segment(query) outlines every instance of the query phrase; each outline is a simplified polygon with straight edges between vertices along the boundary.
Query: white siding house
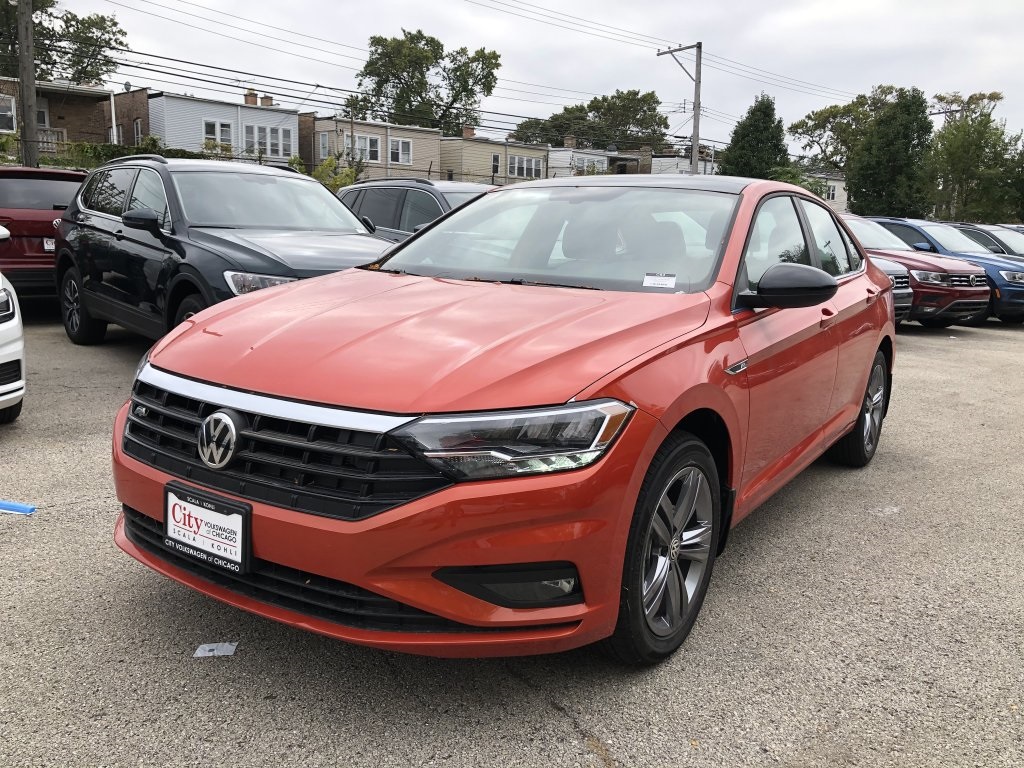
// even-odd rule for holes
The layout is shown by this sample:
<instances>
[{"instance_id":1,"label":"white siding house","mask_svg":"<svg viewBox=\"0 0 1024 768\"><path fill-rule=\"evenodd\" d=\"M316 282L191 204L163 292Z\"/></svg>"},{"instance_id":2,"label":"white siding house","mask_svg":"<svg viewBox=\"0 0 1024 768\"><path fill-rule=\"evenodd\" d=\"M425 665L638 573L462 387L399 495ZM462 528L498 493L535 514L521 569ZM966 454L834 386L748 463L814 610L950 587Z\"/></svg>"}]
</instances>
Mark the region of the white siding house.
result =
<instances>
[{"instance_id":1,"label":"white siding house","mask_svg":"<svg viewBox=\"0 0 1024 768\"><path fill-rule=\"evenodd\" d=\"M298 111L269 105L265 106L226 102L160 92L154 92L149 97L150 132L159 138L165 146L192 151L217 151L240 158L250 157L282 162L299 153L298 140Z\"/></svg>"},{"instance_id":2,"label":"white siding house","mask_svg":"<svg viewBox=\"0 0 1024 768\"><path fill-rule=\"evenodd\" d=\"M610 153L604 150L585 149L566 147L560 148L552 147L549 152L548 177L561 177L577 175L583 175L587 173L605 173L609 166L609 158L617 157L617 153Z\"/></svg>"}]
</instances>

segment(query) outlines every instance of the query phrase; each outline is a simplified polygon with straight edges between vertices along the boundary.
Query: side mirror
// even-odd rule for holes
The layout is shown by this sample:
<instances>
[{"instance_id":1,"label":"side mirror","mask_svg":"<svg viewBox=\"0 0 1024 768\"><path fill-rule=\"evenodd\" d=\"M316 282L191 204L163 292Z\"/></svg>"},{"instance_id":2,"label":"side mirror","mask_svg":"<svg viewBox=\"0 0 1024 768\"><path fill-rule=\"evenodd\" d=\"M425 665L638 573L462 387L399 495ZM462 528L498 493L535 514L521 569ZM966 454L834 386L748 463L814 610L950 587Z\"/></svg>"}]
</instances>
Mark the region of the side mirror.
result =
<instances>
[{"instance_id":1,"label":"side mirror","mask_svg":"<svg viewBox=\"0 0 1024 768\"><path fill-rule=\"evenodd\" d=\"M376 232L376 227L373 223L366 215L360 217L360 221L364 224L371 234Z\"/></svg>"},{"instance_id":2,"label":"side mirror","mask_svg":"<svg viewBox=\"0 0 1024 768\"><path fill-rule=\"evenodd\" d=\"M1003 248L997 245L990 245L988 247L990 251L996 254L1004 254L1007 252Z\"/></svg>"},{"instance_id":3,"label":"side mirror","mask_svg":"<svg viewBox=\"0 0 1024 768\"><path fill-rule=\"evenodd\" d=\"M823 270L807 265L791 263L779 263L768 268L759 280L756 292L746 291L739 294L738 301L739 305L752 308L788 308L811 307L828 301L836 294L838 287L836 280Z\"/></svg>"},{"instance_id":4,"label":"side mirror","mask_svg":"<svg viewBox=\"0 0 1024 768\"><path fill-rule=\"evenodd\" d=\"M921 251L934 252L934 248L930 244L926 242L917 242L911 246L916 250Z\"/></svg>"},{"instance_id":5,"label":"side mirror","mask_svg":"<svg viewBox=\"0 0 1024 768\"><path fill-rule=\"evenodd\" d=\"M0 242L4 241L8 241L11 237L10 231L5 227L0 225Z\"/></svg>"},{"instance_id":6,"label":"side mirror","mask_svg":"<svg viewBox=\"0 0 1024 768\"><path fill-rule=\"evenodd\" d=\"M124 213L121 218L124 225L129 228L148 231L154 234L158 233L160 229L160 215L150 208L138 208Z\"/></svg>"}]
</instances>

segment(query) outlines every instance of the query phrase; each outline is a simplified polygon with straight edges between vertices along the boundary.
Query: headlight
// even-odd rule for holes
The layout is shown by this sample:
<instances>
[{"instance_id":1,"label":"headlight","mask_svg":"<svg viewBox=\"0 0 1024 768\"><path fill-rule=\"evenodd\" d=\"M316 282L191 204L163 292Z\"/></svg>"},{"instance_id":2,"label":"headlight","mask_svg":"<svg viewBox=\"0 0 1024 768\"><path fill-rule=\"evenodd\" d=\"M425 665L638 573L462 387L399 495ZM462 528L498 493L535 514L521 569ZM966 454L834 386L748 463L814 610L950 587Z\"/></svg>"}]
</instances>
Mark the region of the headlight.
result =
<instances>
[{"instance_id":1,"label":"headlight","mask_svg":"<svg viewBox=\"0 0 1024 768\"><path fill-rule=\"evenodd\" d=\"M15 302L11 293L6 289L0 288L0 323L8 322L15 317Z\"/></svg>"},{"instance_id":2,"label":"headlight","mask_svg":"<svg viewBox=\"0 0 1024 768\"><path fill-rule=\"evenodd\" d=\"M918 282L925 283L949 285L949 275L946 273L912 270L910 272Z\"/></svg>"},{"instance_id":3,"label":"headlight","mask_svg":"<svg viewBox=\"0 0 1024 768\"><path fill-rule=\"evenodd\" d=\"M1018 283L1024 283L1024 272L1014 271L1000 271L999 273L1003 278L1009 282Z\"/></svg>"},{"instance_id":4,"label":"headlight","mask_svg":"<svg viewBox=\"0 0 1024 768\"><path fill-rule=\"evenodd\" d=\"M474 480L573 470L592 464L603 455L623 428L635 408L615 400L607 399L542 409L423 417L390 434L456 480Z\"/></svg>"},{"instance_id":5,"label":"headlight","mask_svg":"<svg viewBox=\"0 0 1024 768\"><path fill-rule=\"evenodd\" d=\"M261 289L272 287L294 281L298 278L225 271L224 276L228 286L235 295L240 295Z\"/></svg>"},{"instance_id":6,"label":"headlight","mask_svg":"<svg viewBox=\"0 0 1024 768\"><path fill-rule=\"evenodd\" d=\"M144 368L149 361L153 347L151 346L143 355L137 365L133 378L133 382L138 379Z\"/></svg>"}]
</instances>

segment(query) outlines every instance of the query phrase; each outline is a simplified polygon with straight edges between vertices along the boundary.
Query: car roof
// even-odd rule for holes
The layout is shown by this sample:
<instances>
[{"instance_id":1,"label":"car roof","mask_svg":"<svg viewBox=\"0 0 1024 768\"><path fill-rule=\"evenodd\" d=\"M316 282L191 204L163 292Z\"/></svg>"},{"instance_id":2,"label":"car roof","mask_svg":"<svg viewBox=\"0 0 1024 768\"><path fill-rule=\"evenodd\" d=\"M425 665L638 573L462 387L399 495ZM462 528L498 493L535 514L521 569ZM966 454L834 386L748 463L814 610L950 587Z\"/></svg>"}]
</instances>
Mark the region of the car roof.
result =
<instances>
[{"instance_id":1,"label":"car roof","mask_svg":"<svg viewBox=\"0 0 1024 768\"><path fill-rule=\"evenodd\" d=\"M649 187L703 190L718 192L738 193L747 187L755 184L776 186L777 188L802 192L806 194L806 190L789 184L758 179L717 175L659 174L613 174L589 176L570 176L519 183L513 186L548 187L552 186L565 187Z\"/></svg>"},{"instance_id":2,"label":"car roof","mask_svg":"<svg viewBox=\"0 0 1024 768\"><path fill-rule=\"evenodd\" d=\"M33 177L46 178L62 178L68 180L76 180L80 181L85 178L87 172L83 170L45 167L37 168L22 166L0 166L0 176L11 176L21 178L29 178Z\"/></svg>"},{"instance_id":3,"label":"car roof","mask_svg":"<svg viewBox=\"0 0 1024 768\"><path fill-rule=\"evenodd\" d=\"M405 177L392 177L366 180L349 185L346 189L359 188L373 186L403 186L414 187L420 185L434 188L441 192L457 191L480 192L495 188L495 185L474 182L439 180Z\"/></svg>"},{"instance_id":4,"label":"car roof","mask_svg":"<svg viewBox=\"0 0 1024 768\"><path fill-rule=\"evenodd\" d=\"M214 171L225 173L244 173L309 178L289 167L274 166L245 162L182 158L165 158L155 155L130 155L107 162L100 168L106 169L124 166L140 166L154 168L164 167L175 172Z\"/></svg>"}]
</instances>

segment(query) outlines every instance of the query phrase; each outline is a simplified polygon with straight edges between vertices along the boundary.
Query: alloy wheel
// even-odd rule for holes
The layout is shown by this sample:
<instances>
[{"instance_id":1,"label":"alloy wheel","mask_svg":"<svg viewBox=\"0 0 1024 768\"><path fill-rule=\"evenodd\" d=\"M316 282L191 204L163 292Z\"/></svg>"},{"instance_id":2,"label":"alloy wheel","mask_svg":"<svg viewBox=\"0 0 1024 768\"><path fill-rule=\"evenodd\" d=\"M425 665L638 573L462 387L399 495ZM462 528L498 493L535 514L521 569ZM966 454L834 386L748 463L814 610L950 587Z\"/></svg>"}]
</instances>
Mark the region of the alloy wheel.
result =
<instances>
[{"instance_id":1,"label":"alloy wheel","mask_svg":"<svg viewBox=\"0 0 1024 768\"><path fill-rule=\"evenodd\" d=\"M694 597L708 566L713 530L713 502L709 482L700 467L689 466L676 473L667 484L658 501L647 536L641 589L643 609L648 628L658 637L669 637L684 624L690 613Z\"/></svg>"},{"instance_id":2,"label":"alloy wheel","mask_svg":"<svg viewBox=\"0 0 1024 768\"><path fill-rule=\"evenodd\" d=\"M875 365L872 370L865 396L863 408L864 417L863 432L864 446L865 450L869 455L873 452L878 442L881 430L884 407L885 391L885 375L882 365Z\"/></svg>"},{"instance_id":3,"label":"alloy wheel","mask_svg":"<svg viewBox=\"0 0 1024 768\"><path fill-rule=\"evenodd\" d=\"M77 333L81 324L81 317L80 296L76 281L74 279L70 279L65 282L63 297L63 305L65 321L66 326L71 333Z\"/></svg>"}]
</instances>

